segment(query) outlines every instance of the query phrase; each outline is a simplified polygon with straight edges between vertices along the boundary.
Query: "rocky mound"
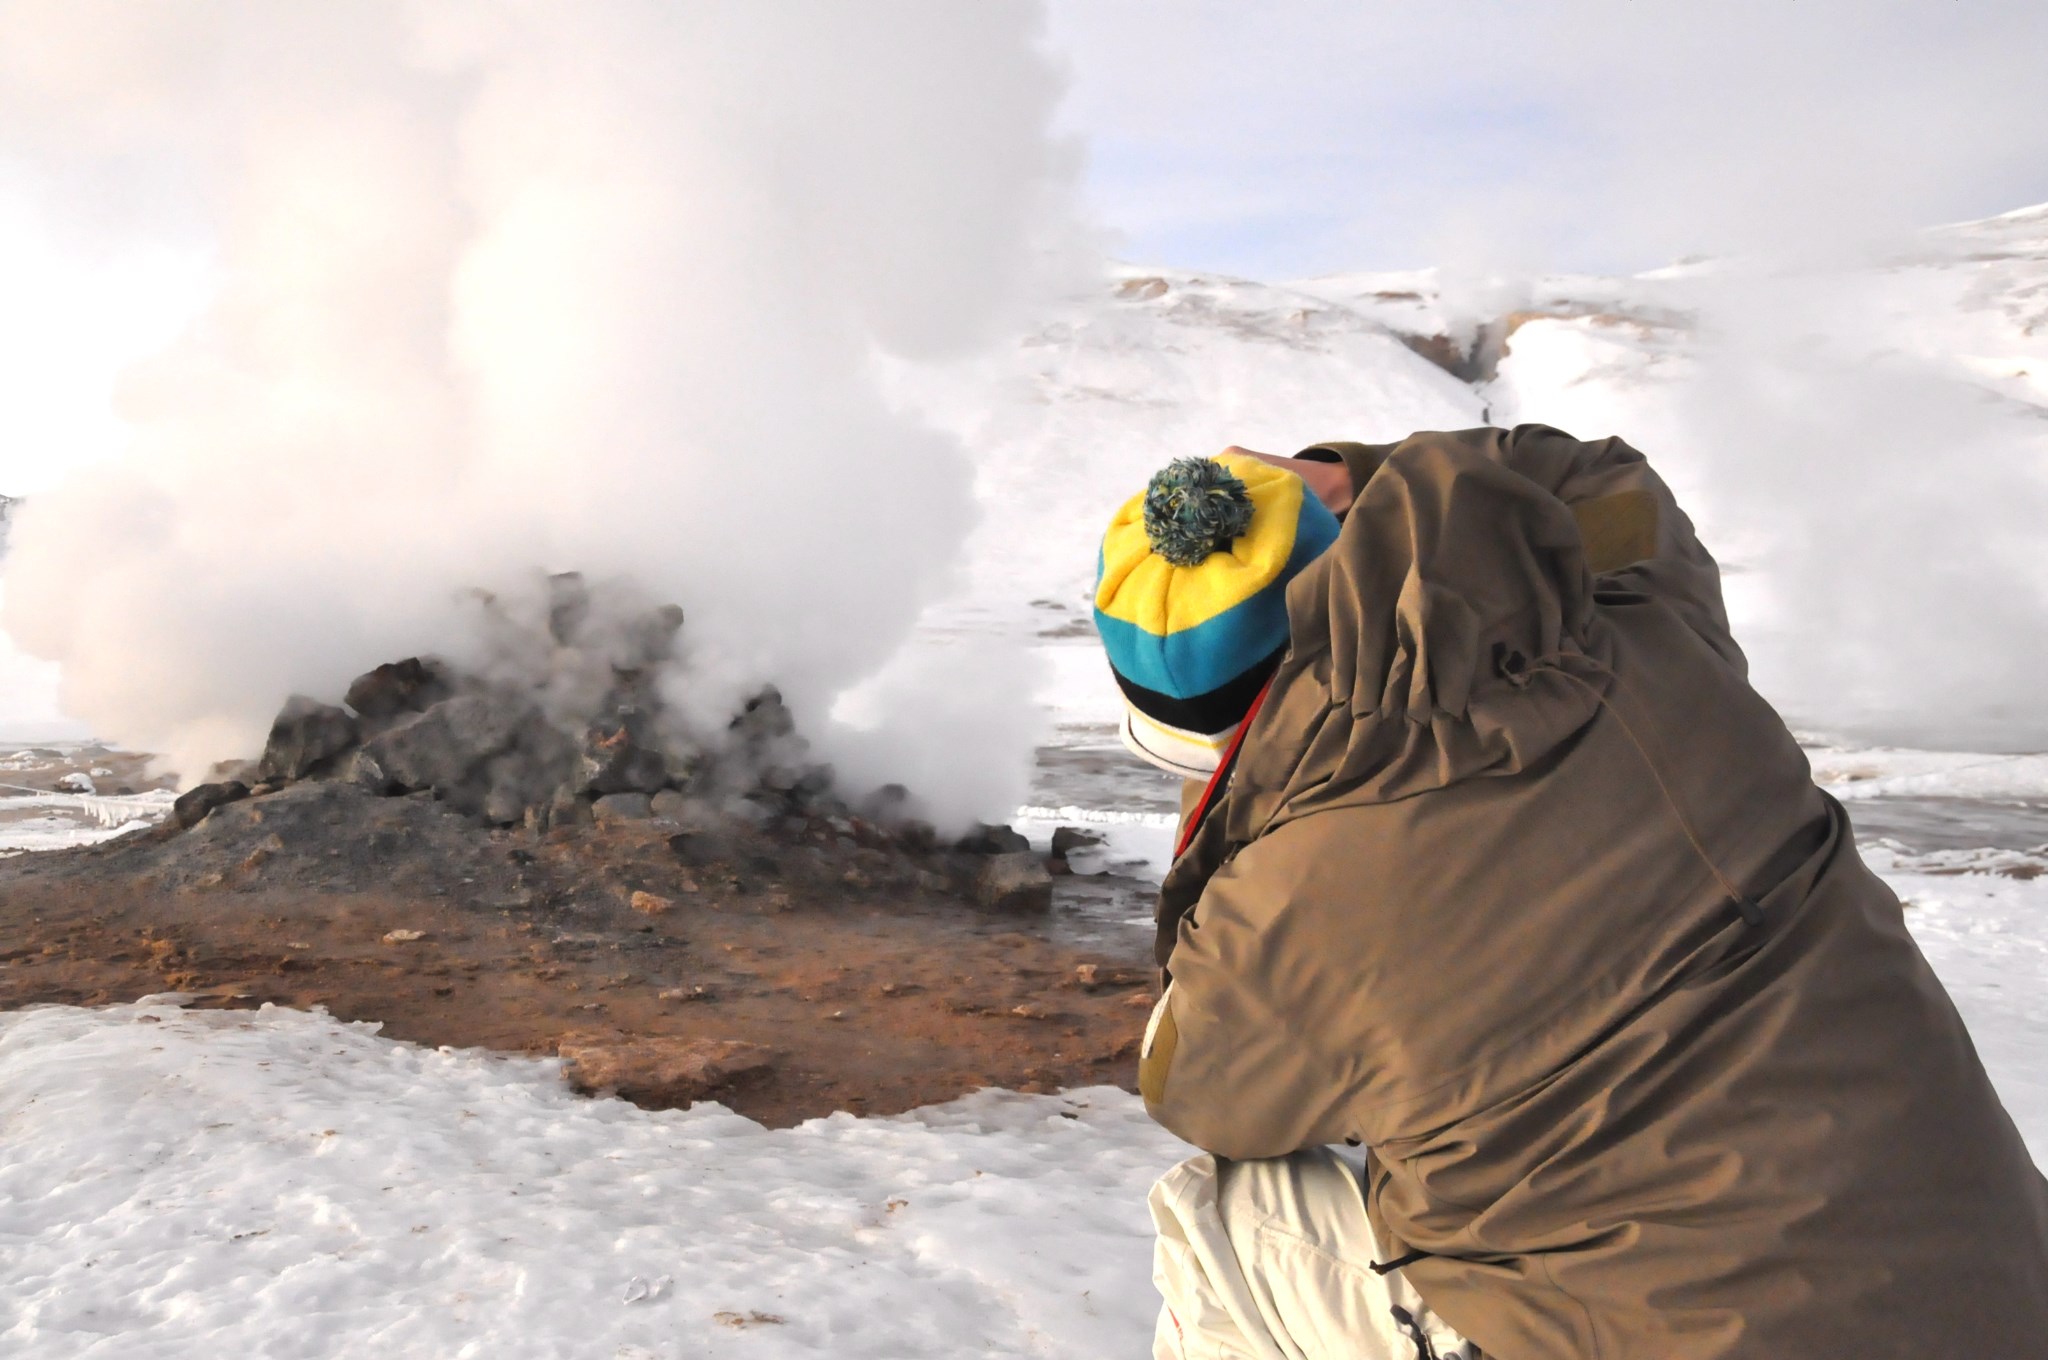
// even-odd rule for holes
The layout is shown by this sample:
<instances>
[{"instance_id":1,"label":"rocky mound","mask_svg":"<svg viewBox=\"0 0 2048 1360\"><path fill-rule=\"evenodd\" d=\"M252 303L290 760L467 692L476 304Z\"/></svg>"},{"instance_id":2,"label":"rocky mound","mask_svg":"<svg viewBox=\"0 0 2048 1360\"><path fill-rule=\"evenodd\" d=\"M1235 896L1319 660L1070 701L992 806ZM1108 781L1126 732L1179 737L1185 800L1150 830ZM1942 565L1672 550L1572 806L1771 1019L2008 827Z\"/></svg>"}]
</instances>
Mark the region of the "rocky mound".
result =
<instances>
[{"instance_id":1,"label":"rocky mound","mask_svg":"<svg viewBox=\"0 0 2048 1360\"><path fill-rule=\"evenodd\" d=\"M459 836L464 824L545 834L618 823L657 822L692 854L752 859L794 878L964 894L997 909L1044 908L1051 902L1050 866L1008 827L983 827L944 845L902 788L887 787L851 805L838 793L832 768L811 760L792 713L774 688L762 688L710 737L674 719L662 693L679 655L684 614L673 605L624 615L571 574L553 577L544 636L497 614L503 654L523 658L527 672L512 680L469 674L438 658L406 658L358 676L338 705L296 695L278 712L262 756L180 796L172 813L176 829L202 828L224 808L261 796L281 855L309 845L313 858L293 868L320 885L391 872L413 856L382 853L392 836L420 835L425 818ZM431 803L431 809L380 816L341 808L354 795ZM202 836L190 856L169 854L162 869L176 878L185 857L206 865L198 875L230 872L204 852ZM563 702L564 688L598 695L595 703ZM340 844L336 832L356 826L368 840Z\"/></svg>"}]
</instances>

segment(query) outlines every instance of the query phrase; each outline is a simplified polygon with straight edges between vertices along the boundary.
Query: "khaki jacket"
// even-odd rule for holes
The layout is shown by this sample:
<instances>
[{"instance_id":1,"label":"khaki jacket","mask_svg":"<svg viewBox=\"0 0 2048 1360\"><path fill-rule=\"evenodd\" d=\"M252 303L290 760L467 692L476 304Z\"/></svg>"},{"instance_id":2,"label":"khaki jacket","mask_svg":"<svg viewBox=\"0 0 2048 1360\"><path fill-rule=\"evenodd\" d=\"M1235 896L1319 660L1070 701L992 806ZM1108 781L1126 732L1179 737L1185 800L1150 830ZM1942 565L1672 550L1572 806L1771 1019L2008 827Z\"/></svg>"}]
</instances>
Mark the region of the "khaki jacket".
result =
<instances>
[{"instance_id":1,"label":"khaki jacket","mask_svg":"<svg viewBox=\"0 0 2048 1360\"><path fill-rule=\"evenodd\" d=\"M1906 930L1898 899L1860 862L1843 808L1813 785L1804 756L1774 711L1750 687L1721 602L1717 569L1663 484L1633 448L1530 426L1417 435L1390 447L1343 449L1361 490L1336 546L1290 586L1291 649L1249 731L1231 784L1168 875L1161 896L1161 958L1173 980L1147 1041L1140 1084L1158 1121L1207 1151L1250 1159L1351 1139L1373 1150L1369 1206L1379 1239L1400 1245L1409 1278L1440 1316L1499 1360L2048 1356L2048 1190L1992 1088L1954 1007Z\"/></svg>"}]
</instances>

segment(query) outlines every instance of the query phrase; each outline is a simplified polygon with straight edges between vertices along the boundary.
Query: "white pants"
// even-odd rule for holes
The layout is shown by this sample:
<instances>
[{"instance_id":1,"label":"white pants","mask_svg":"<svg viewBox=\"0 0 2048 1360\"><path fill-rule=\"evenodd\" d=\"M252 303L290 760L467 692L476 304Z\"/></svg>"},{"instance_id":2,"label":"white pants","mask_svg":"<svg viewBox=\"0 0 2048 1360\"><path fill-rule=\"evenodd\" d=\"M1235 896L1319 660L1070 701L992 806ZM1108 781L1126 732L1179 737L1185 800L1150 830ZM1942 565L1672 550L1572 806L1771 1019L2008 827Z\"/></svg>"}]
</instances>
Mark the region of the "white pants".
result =
<instances>
[{"instance_id":1,"label":"white pants","mask_svg":"<svg viewBox=\"0 0 2048 1360\"><path fill-rule=\"evenodd\" d=\"M1480 1354L1435 1317L1398 1270L1382 1275L1369 1269L1377 1250L1358 1173L1329 1149L1315 1148L1282 1158L1237 1163L1205 1154L1184 1161L1156 1182L1148 1198L1158 1234L1153 1278L1165 1300L1155 1333L1154 1360L1477 1360Z\"/></svg>"}]
</instances>

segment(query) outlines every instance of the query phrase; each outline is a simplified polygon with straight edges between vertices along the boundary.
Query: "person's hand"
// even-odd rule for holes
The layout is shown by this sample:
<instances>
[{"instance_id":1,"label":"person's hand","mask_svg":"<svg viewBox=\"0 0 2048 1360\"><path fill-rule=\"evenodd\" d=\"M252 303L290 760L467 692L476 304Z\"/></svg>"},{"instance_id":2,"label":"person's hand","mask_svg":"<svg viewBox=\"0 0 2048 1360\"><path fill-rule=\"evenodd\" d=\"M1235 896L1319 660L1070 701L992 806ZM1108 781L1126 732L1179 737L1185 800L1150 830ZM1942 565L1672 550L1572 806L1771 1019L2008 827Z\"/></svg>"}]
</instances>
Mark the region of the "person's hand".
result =
<instances>
[{"instance_id":1,"label":"person's hand","mask_svg":"<svg viewBox=\"0 0 2048 1360\"><path fill-rule=\"evenodd\" d=\"M1251 457L1300 476L1312 493L1338 517L1345 515L1355 498L1349 470L1344 464L1300 460L1264 453L1233 445L1223 450L1224 453Z\"/></svg>"}]
</instances>

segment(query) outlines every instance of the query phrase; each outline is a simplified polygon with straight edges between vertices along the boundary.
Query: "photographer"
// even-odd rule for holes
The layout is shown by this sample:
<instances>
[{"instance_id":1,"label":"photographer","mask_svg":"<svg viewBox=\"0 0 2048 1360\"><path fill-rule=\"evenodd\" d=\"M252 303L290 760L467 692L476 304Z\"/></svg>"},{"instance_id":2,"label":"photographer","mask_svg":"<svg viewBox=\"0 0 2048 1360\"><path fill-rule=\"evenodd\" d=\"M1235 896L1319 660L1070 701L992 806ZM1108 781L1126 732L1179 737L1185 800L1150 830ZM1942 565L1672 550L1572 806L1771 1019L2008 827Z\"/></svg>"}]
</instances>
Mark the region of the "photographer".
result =
<instances>
[{"instance_id":1,"label":"photographer","mask_svg":"<svg viewBox=\"0 0 2048 1360\"><path fill-rule=\"evenodd\" d=\"M1161 1355L1605 1357L1912 1357L2048 1354L2048 1189L1988 1081L1960 1019L1905 927L1898 898L1860 862L1843 809L1814 785L1799 745L1747 680L1711 560L1663 483L1630 446L1526 427L1418 434L1393 446L1321 445L1296 462L1239 451L1174 464L1119 512L1105 537L1096 618L1130 713L1124 730L1134 752L1204 784L1160 894L1158 957L1168 980L1144 1042L1139 1085L1155 1119L1205 1151L1156 1186ZM1359 1146L1362 1168L1326 1149Z\"/></svg>"}]
</instances>

